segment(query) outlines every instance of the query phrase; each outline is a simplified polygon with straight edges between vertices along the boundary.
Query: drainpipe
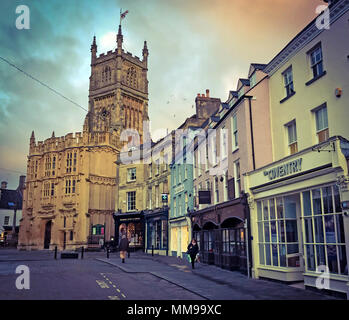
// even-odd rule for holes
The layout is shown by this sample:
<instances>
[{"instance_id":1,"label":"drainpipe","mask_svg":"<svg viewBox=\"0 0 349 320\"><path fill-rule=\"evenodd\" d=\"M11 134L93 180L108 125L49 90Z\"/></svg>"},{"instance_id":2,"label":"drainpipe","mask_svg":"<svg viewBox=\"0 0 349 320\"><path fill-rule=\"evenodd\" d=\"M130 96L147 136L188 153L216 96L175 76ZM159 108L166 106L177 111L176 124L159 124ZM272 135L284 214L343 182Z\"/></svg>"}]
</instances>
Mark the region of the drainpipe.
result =
<instances>
[{"instance_id":1,"label":"drainpipe","mask_svg":"<svg viewBox=\"0 0 349 320\"><path fill-rule=\"evenodd\" d=\"M250 96L245 96L248 98L249 102L249 106L250 124L251 141L252 153L253 167L253 171L254 171L256 167L255 164L255 157L254 142L253 125L252 114L252 110L251 99L254 97Z\"/></svg>"}]
</instances>

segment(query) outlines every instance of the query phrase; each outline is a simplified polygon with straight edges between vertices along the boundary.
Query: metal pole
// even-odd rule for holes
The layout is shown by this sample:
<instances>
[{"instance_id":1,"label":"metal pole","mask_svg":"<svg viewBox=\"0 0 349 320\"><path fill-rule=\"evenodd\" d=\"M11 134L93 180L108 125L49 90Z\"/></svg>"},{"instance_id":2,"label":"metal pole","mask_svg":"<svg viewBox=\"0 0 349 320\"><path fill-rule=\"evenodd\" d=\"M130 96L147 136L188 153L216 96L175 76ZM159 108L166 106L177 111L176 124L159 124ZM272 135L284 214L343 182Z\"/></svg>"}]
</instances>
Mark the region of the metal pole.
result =
<instances>
[{"instance_id":1,"label":"metal pole","mask_svg":"<svg viewBox=\"0 0 349 320\"><path fill-rule=\"evenodd\" d=\"M81 259L85 258L84 257L84 248L82 245L81 252Z\"/></svg>"},{"instance_id":2,"label":"metal pole","mask_svg":"<svg viewBox=\"0 0 349 320\"><path fill-rule=\"evenodd\" d=\"M152 245L152 256L154 256L154 245Z\"/></svg>"},{"instance_id":3,"label":"metal pole","mask_svg":"<svg viewBox=\"0 0 349 320\"><path fill-rule=\"evenodd\" d=\"M57 259L57 246L55 246L54 257L54 259Z\"/></svg>"},{"instance_id":4,"label":"metal pole","mask_svg":"<svg viewBox=\"0 0 349 320\"><path fill-rule=\"evenodd\" d=\"M107 257L109 260L109 247L107 247Z\"/></svg>"},{"instance_id":5,"label":"metal pole","mask_svg":"<svg viewBox=\"0 0 349 320\"><path fill-rule=\"evenodd\" d=\"M247 264L247 273L249 279L250 277L250 268L249 251L249 235L248 230L247 219L245 219L244 228L245 226L245 238L246 248Z\"/></svg>"}]
</instances>

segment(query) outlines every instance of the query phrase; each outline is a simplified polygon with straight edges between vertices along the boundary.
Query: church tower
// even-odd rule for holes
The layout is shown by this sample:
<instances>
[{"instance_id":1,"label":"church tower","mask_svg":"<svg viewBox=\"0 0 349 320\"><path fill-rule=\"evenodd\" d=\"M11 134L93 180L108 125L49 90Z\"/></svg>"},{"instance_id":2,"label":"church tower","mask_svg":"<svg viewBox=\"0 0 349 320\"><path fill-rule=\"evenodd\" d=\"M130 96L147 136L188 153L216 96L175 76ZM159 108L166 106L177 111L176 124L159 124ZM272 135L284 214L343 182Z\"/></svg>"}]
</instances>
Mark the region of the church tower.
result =
<instances>
[{"instance_id":1,"label":"church tower","mask_svg":"<svg viewBox=\"0 0 349 320\"><path fill-rule=\"evenodd\" d=\"M84 130L92 134L96 132L109 132L114 136L119 148L123 147L120 141L120 135L123 129L134 129L138 131L141 144L143 141L143 121L149 120L148 115L148 95L147 62L149 53L146 42L144 42L143 55L142 59L127 52L122 48L123 40L121 25L119 25L116 41L116 47L115 51L109 51L105 54L103 53L97 56L97 50L96 39L94 36L91 48L91 72L89 90L89 110L85 121Z\"/></svg>"}]
</instances>

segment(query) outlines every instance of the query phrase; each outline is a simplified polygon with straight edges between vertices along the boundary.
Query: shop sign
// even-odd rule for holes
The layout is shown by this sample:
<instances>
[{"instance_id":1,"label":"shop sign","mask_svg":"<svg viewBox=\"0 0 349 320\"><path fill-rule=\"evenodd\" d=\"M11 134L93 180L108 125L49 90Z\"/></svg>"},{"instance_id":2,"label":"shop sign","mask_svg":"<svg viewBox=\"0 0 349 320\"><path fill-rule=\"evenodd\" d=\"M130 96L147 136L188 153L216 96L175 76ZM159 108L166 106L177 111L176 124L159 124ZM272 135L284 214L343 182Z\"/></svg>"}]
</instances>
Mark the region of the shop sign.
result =
<instances>
[{"instance_id":1,"label":"shop sign","mask_svg":"<svg viewBox=\"0 0 349 320\"><path fill-rule=\"evenodd\" d=\"M264 176L268 176L269 180L273 180L279 178L295 173L300 172L302 169L302 158L300 158L295 160L276 167L269 170L265 170L264 172Z\"/></svg>"}]
</instances>

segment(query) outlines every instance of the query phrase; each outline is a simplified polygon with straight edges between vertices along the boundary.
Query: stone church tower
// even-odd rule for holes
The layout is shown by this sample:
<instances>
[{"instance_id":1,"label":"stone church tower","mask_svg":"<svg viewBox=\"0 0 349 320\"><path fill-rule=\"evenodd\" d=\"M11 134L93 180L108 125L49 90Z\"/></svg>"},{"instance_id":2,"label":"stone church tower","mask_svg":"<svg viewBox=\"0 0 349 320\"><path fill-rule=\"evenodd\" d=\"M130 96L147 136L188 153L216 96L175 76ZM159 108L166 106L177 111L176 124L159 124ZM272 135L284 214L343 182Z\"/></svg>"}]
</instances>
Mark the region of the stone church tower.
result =
<instances>
[{"instance_id":1,"label":"stone church tower","mask_svg":"<svg viewBox=\"0 0 349 320\"><path fill-rule=\"evenodd\" d=\"M98 56L95 36L91 48L91 70L89 94L89 109L85 119L82 132L68 134L62 137L55 137L54 131L50 139L36 142L34 131L31 136L27 166L27 180L23 203L23 217L21 221L18 248L30 250L41 249L53 249L56 245L59 250L98 246L101 240L109 240L114 234L114 222L113 218L118 186L116 174L116 158L126 141L119 140L123 129L134 129L138 131L142 142L143 136L143 121L148 120L148 84L147 75L148 51L146 41L144 44L142 60L124 51L122 47L123 39L120 25L116 41L117 49Z\"/></svg>"}]
</instances>

